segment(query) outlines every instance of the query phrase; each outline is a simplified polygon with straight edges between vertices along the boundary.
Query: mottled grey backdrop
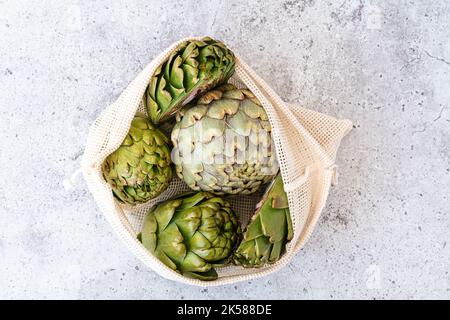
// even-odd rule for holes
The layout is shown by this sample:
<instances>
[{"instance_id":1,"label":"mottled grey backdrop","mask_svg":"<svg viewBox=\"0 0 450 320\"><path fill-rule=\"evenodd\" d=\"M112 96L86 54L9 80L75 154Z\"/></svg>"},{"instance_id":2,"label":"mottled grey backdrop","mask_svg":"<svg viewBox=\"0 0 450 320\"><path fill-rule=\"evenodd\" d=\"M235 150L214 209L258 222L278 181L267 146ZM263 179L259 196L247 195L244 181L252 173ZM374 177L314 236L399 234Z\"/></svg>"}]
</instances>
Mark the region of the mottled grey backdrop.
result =
<instances>
[{"instance_id":1,"label":"mottled grey backdrop","mask_svg":"<svg viewBox=\"0 0 450 320\"><path fill-rule=\"evenodd\" d=\"M450 4L446 1L306 1L105 1L0 1L0 298L178 298L182 299L251 298L450 298L450 200ZM177 40L188 35L210 35L224 41L241 56L288 101L301 103L309 108L354 121L354 129L344 140L337 160L340 173L339 185L332 189L326 208L311 239L291 263L278 273L258 280L218 288L204 289L182 285L164 279L142 265L118 240L96 206L80 176L73 191L65 191L62 181L78 168L89 126L99 114L158 52Z\"/></svg>"}]
</instances>

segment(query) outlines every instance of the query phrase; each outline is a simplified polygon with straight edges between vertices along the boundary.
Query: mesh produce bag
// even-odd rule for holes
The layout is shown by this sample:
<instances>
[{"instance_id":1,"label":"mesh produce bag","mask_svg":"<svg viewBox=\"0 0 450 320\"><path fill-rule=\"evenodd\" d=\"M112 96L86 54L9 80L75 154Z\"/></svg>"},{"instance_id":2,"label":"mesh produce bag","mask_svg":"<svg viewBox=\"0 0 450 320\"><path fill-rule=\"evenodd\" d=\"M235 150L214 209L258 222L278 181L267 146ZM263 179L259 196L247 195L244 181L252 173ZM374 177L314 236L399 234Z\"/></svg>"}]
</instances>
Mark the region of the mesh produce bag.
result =
<instances>
[{"instance_id":1,"label":"mesh produce bag","mask_svg":"<svg viewBox=\"0 0 450 320\"><path fill-rule=\"evenodd\" d=\"M136 238L141 229L144 217L150 207L158 203L190 190L184 182L176 177L172 179L169 188L159 196L144 204L132 207L122 204L115 200L110 186L103 178L101 166L105 158L120 146L127 133L136 111L145 112L142 98L151 77L155 70L173 51L182 42L199 38L188 38L175 43L152 61L145 68L128 86L116 101L104 110L91 127L82 161L82 171L88 186L101 210L115 231L124 242L128 249L144 263L165 278L193 285L208 286L228 284L260 277L276 271L288 263L304 244L310 235L324 206L331 185L336 176L335 156L341 140L352 127L350 120L338 120L329 116L294 105L285 103L257 74L236 55L236 71L229 81L241 88L246 87L253 92L265 109L272 127L272 135L285 188L288 198L294 233L293 238L287 245L286 252L276 263L259 268L245 268L233 265L215 269L218 273L218 279L213 281L204 281L188 278L167 267L149 252ZM230 201L233 208L238 214L244 227L254 211L261 194L250 196L232 197Z\"/></svg>"}]
</instances>

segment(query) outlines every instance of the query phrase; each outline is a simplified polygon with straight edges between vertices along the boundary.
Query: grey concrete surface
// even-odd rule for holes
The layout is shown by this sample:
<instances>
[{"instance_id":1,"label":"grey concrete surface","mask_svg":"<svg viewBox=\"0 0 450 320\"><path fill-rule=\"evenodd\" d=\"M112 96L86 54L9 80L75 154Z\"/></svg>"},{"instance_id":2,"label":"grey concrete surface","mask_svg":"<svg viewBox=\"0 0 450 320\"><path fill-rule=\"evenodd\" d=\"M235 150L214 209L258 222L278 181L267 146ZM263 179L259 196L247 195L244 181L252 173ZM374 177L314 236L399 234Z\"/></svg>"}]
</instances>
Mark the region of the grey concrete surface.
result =
<instances>
[{"instance_id":1,"label":"grey concrete surface","mask_svg":"<svg viewBox=\"0 0 450 320\"><path fill-rule=\"evenodd\" d=\"M446 1L321 1L317 0L249 1L34 1L0 0L0 208L0 298L31 298L208 299L233 298L288 299L337 298L390 299L450 298L450 159L450 4ZM62 182L79 166L89 126L105 106L111 103L153 56L176 40L189 35L210 35L224 41L241 56L288 101L301 103L309 108L354 121L354 129L344 140L338 156L340 182L332 190L325 210L310 241L287 267L276 274L257 280L223 287L204 289L182 285L164 279L142 265L115 236L80 178L72 191L65 190Z\"/></svg>"}]
</instances>

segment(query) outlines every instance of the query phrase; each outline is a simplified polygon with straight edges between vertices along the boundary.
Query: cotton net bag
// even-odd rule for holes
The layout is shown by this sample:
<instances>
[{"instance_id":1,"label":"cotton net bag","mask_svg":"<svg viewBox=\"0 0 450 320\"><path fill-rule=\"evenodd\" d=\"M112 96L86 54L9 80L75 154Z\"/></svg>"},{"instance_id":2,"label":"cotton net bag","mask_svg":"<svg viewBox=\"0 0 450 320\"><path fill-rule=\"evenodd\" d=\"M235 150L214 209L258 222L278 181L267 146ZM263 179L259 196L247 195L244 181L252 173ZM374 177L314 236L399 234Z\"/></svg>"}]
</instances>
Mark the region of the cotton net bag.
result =
<instances>
[{"instance_id":1,"label":"cotton net bag","mask_svg":"<svg viewBox=\"0 0 450 320\"><path fill-rule=\"evenodd\" d=\"M150 253L137 239L137 235L141 230L144 218L149 209L156 204L190 190L184 182L176 177L172 179L168 189L159 196L144 204L132 207L119 203L114 197L110 186L103 178L101 166L106 157L119 147L126 136L136 112L145 112L142 97L154 71L165 60L179 44L188 40L197 40L201 38L187 38L176 42L147 65L128 86L115 102L104 110L91 126L82 163L82 171L88 187L107 220L129 250L146 265L165 278L188 284L200 286L215 286L253 279L275 272L287 264L306 242L312 231L324 206L331 185L337 176L335 161L336 153L341 140L352 127L350 120L341 120L285 102L246 64L236 55L235 73L229 81L240 88L248 88L259 99L267 114L272 127L272 134L284 186L288 199L294 233L292 240L286 245L286 251L276 263L257 268L246 268L232 265L216 269L219 277L215 281L204 281L186 277L166 266ZM232 197L230 201L233 208L238 215L244 227L255 210L255 206L262 194L250 196Z\"/></svg>"}]
</instances>

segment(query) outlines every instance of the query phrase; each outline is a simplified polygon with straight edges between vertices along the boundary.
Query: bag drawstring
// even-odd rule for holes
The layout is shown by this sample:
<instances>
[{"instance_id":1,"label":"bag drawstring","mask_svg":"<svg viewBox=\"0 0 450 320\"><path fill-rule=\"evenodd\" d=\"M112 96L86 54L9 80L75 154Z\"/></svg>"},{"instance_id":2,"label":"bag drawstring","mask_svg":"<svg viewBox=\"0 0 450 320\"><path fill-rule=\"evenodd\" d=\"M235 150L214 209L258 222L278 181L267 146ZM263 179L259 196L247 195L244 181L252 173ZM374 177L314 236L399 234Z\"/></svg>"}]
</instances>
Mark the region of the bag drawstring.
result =
<instances>
[{"instance_id":1,"label":"bag drawstring","mask_svg":"<svg viewBox=\"0 0 450 320\"><path fill-rule=\"evenodd\" d=\"M335 164L334 164L327 169L332 170L331 182L332 186L336 186L338 184L338 180L339 174L337 168L338 170L338 166Z\"/></svg>"},{"instance_id":2,"label":"bag drawstring","mask_svg":"<svg viewBox=\"0 0 450 320\"><path fill-rule=\"evenodd\" d=\"M284 183L284 188L286 192L293 191L299 188L309 179L311 172L311 166L309 165L304 168L304 173L299 177L293 181L289 183Z\"/></svg>"},{"instance_id":3,"label":"bag drawstring","mask_svg":"<svg viewBox=\"0 0 450 320\"><path fill-rule=\"evenodd\" d=\"M76 184L76 178L82 173L82 169L80 168L79 168L70 175L70 177L63 180L63 185L65 189L65 190L70 191L74 189Z\"/></svg>"}]
</instances>

